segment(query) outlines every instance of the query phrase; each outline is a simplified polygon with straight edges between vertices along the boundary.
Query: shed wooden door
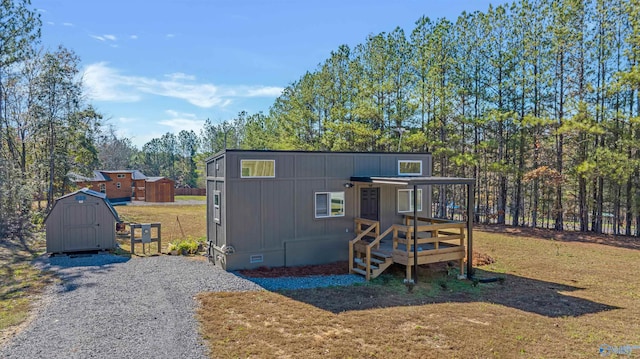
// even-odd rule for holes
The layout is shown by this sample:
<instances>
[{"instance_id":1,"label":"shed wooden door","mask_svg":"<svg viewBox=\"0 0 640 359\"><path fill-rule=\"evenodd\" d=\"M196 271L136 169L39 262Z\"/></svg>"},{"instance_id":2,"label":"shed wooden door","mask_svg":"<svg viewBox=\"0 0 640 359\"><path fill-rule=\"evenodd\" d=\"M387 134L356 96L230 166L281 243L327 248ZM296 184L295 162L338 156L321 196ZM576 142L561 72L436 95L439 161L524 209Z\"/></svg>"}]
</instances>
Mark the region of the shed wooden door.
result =
<instances>
[{"instance_id":1,"label":"shed wooden door","mask_svg":"<svg viewBox=\"0 0 640 359\"><path fill-rule=\"evenodd\" d=\"M362 218L379 221L379 188L361 188L360 193L360 217Z\"/></svg>"},{"instance_id":2,"label":"shed wooden door","mask_svg":"<svg viewBox=\"0 0 640 359\"><path fill-rule=\"evenodd\" d=\"M66 232L64 236L63 251L73 251L92 250L98 247L97 229L99 225L96 216L96 211L98 204L89 202L82 204L75 203L65 204L63 221Z\"/></svg>"}]
</instances>

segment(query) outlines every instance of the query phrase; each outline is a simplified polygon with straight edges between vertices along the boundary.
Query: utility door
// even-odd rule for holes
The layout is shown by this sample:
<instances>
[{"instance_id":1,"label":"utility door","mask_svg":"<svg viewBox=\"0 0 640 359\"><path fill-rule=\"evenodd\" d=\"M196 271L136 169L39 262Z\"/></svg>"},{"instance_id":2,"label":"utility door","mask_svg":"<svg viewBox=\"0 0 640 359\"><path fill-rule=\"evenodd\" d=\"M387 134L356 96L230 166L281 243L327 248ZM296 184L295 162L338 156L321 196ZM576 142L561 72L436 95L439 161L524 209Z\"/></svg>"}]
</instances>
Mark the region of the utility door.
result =
<instances>
[{"instance_id":1,"label":"utility door","mask_svg":"<svg viewBox=\"0 0 640 359\"><path fill-rule=\"evenodd\" d=\"M361 218L379 221L379 195L380 193L379 188L360 188L360 216Z\"/></svg>"},{"instance_id":2,"label":"utility door","mask_svg":"<svg viewBox=\"0 0 640 359\"><path fill-rule=\"evenodd\" d=\"M69 252L87 250L93 250L100 249L97 234L99 226L96 216L97 208L99 204L92 201L89 201L81 204L77 203L71 203L65 204L63 221L65 230L64 239L63 250Z\"/></svg>"}]
</instances>

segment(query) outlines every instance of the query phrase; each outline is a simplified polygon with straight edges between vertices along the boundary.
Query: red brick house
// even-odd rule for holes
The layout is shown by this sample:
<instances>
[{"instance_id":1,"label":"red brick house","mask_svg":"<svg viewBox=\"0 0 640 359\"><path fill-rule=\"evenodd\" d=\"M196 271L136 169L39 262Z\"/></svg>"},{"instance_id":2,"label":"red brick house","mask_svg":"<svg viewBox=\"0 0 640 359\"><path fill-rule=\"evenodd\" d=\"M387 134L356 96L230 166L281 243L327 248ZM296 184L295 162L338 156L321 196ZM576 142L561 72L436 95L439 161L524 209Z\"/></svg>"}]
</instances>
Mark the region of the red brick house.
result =
<instances>
[{"instance_id":1,"label":"red brick house","mask_svg":"<svg viewBox=\"0 0 640 359\"><path fill-rule=\"evenodd\" d=\"M175 182L165 177L148 177L138 170L96 170L93 177L87 177L71 173L70 175L71 179L79 187L88 188L97 192L105 193L108 199L112 202L121 202L135 200L151 202L173 202Z\"/></svg>"}]
</instances>

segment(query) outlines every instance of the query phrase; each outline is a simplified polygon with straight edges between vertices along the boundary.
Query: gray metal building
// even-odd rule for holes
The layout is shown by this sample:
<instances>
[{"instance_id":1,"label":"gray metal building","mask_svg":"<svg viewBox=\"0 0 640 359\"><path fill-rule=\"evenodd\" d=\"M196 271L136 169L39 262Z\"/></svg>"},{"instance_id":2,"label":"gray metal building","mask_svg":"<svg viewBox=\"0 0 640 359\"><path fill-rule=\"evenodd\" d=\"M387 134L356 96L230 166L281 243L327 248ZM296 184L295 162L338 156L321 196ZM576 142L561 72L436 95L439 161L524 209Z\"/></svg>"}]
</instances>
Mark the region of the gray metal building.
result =
<instances>
[{"instance_id":1,"label":"gray metal building","mask_svg":"<svg viewBox=\"0 0 640 359\"><path fill-rule=\"evenodd\" d=\"M413 187L394 184L370 183L355 180L365 177L431 176L432 160L430 153L373 153L226 150L207 159L207 228L210 259L227 270L248 269L263 266L277 267L328 263L348 259L348 242L354 238L354 218L378 219L383 229L402 221L404 213L413 213ZM430 215L431 191L424 186L424 190L418 189L417 213L426 216Z\"/></svg>"},{"instance_id":2,"label":"gray metal building","mask_svg":"<svg viewBox=\"0 0 640 359\"><path fill-rule=\"evenodd\" d=\"M45 220L46 230L46 242L47 252L56 253L111 249L117 246L116 240L115 223L119 220L118 215L104 193L97 192L87 189L81 190L71 193L57 199L51 211Z\"/></svg>"}]
</instances>

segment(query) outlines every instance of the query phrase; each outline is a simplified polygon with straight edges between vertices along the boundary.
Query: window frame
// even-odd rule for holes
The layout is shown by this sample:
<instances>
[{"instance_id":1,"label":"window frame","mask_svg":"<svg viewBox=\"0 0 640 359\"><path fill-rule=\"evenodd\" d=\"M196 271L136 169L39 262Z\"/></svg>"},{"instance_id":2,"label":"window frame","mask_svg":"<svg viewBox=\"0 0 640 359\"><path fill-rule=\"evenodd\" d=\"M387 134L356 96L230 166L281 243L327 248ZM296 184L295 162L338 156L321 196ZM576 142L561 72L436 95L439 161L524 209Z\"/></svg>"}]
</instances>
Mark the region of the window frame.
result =
<instances>
[{"instance_id":1,"label":"window frame","mask_svg":"<svg viewBox=\"0 0 640 359\"><path fill-rule=\"evenodd\" d=\"M397 189L397 213L411 213L414 211L413 200L413 188L406 188L402 189ZM400 210L400 192L409 192L409 210ZM417 211L420 212L423 210L423 192L422 188L418 188L418 202L419 206L417 207Z\"/></svg>"},{"instance_id":2,"label":"window frame","mask_svg":"<svg viewBox=\"0 0 640 359\"><path fill-rule=\"evenodd\" d=\"M214 195L213 202L213 219L215 223L221 223L221 213L220 209L221 205L221 191L214 191L213 194Z\"/></svg>"},{"instance_id":3,"label":"window frame","mask_svg":"<svg viewBox=\"0 0 640 359\"><path fill-rule=\"evenodd\" d=\"M121 186L121 182L117 182L116 184L116 188L119 189L121 189L122 185Z\"/></svg>"},{"instance_id":4,"label":"window frame","mask_svg":"<svg viewBox=\"0 0 640 359\"><path fill-rule=\"evenodd\" d=\"M401 176L422 176L423 171L422 160L398 160L398 175ZM418 163L420 167L419 172L403 173L401 171L401 167L402 163Z\"/></svg>"},{"instance_id":5,"label":"window frame","mask_svg":"<svg viewBox=\"0 0 640 359\"><path fill-rule=\"evenodd\" d=\"M117 174L117 178L126 178L126 175L124 174Z\"/></svg>"},{"instance_id":6,"label":"window frame","mask_svg":"<svg viewBox=\"0 0 640 359\"><path fill-rule=\"evenodd\" d=\"M106 184L104 183L100 183L99 186L99 191L102 193L106 193Z\"/></svg>"},{"instance_id":7,"label":"window frame","mask_svg":"<svg viewBox=\"0 0 640 359\"><path fill-rule=\"evenodd\" d=\"M240 178L246 179L257 178L275 178L276 176L276 166L275 159L241 159L240 162ZM268 162L272 162L273 164L273 175L271 176L247 176L243 175L243 163L246 161L255 161Z\"/></svg>"},{"instance_id":8,"label":"window frame","mask_svg":"<svg viewBox=\"0 0 640 359\"><path fill-rule=\"evenodd\" d=\"M345 217L346 213L346 197L344 191L319 191L314 193L314 218L319 219L330 218L334 218ZM334 215L331 207L333 199L333 194L341 194L342 196L341 210L339 214ZM325 204L327 209L327 215L318 215L318 195L327 195L327 200Z\"/></svg>"}]
</instances>

